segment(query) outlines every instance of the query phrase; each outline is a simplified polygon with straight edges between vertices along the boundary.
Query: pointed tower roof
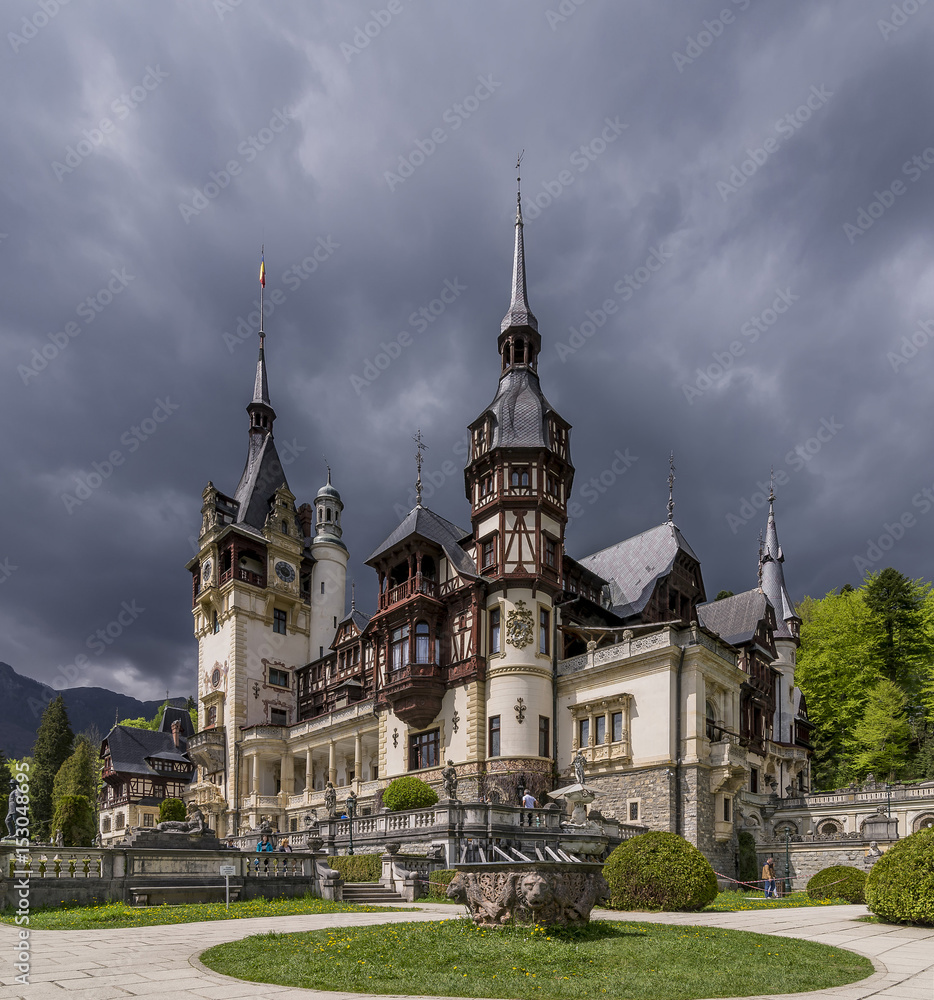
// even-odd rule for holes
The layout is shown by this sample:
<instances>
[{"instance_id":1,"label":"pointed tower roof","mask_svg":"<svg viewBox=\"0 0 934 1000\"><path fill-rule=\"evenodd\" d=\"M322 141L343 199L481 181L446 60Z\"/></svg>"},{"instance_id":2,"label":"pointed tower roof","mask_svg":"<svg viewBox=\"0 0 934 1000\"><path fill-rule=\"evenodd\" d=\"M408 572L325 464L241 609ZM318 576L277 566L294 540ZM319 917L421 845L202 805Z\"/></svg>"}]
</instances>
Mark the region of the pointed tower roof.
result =
<instances>
[{"instance_id":1,"label":"pointed tower roof","mask_svg":"<svg viewBox=\"0 0 934 1000\"><path fill-rule=\"evenodd\" d=\"M289 486L273 439L273 426L276 415L269 398L264 349L264 335L261 334L259 352L254 383L253 397L246 408L250 416L249 447L246 463L234 496L238 506L237 522L248 525L262 531L276 490L282 485Z\"/></svg>"},{"instance_id":2,"label":"pointed tower roof","mask_svg":"<svg viewBox=\"0 0 934 1000\"><path fill-rule=\"evenodd\" d=\"M760 547L760 571L761 589L774 608L777 622L775 637L796 638L799 619L785 584L782 565L784 561L784 556L778 540L774 511L775 491L770 488L769 503L769 512L765 538Z\"/></svg>"},{"instance_id":3,"label":"pointed tower roof","mask_svg":"<svg viewBox=\"0 0 934 1000\"><path fill-rule=\"evenodd\" d=\"M510 328L528 327L537 332L538 324L528 302L524 254L523 221L521 210L521 193L517 191L514 261L510 306L501 323L501 333Z\"/></svg>"},{"instance_id":4,"label":"pointed tower roof","mask_svg":"<svg viewBox=\"0 0 934 1000\"><path fill-rule=\"evenodd\" d=\"M265 361L264 348L265 335L261 334L260 339L259 355L257 363L252 403L260 403L268 406L271 405L269 396Z\"/></svg>"}]
</instances>

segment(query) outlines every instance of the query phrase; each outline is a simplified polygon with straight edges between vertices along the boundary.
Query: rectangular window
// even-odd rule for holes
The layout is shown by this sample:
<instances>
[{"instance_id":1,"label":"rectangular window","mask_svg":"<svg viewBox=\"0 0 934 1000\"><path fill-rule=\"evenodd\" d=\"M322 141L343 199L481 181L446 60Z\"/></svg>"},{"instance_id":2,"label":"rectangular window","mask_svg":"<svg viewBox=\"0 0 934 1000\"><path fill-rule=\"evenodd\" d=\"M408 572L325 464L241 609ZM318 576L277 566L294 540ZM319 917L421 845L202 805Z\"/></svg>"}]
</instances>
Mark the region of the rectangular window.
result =
<instances>
[{"instance_id":1,"label":"rectangular window","mask_svg":"<svg viewBox=\"0 0 934 1000\"><path fill-rule=\"evenodd\" d=\"M757 768L753 767L750 771L750 793L758 793L759 789L759 773Z\"/></svg>"},{"instance_id":2,"label":"rectangular window","mask_svg":"<svg viewBox=\"0 0 934 1000\"><path fill-rule=\"evenodd\" d=\"M540 609L539 636L539 652L547 655L550 651L550 612L545 609Z\"/></svg>"},{"instance_id":3,"label":"rectangular window","mask_svg":"<svg viewBox=\"0 0 934 1000\"><path fill-rule=\"evenodd\" d=\"M481 499L493 493L493 478L491 474L487 474L482 477L480 485L480 493Z\"/></svg>"},{"instance_id":4,"label":"rectangular window","mask_svg":"<svg viewBox=\"0 0 934 1000\"><path fill-rule=\"evenodd\" d=\"M298 822L297 818L290 818L289 823L289 829L290 833L297 832L298 828Z\"/></svg>"},{"instance_id":5,"label":"rectangular window","mask_svg":"<svg viewBox=\"0 0 934 1000\"><path fill-rule=\"evenodd\" d=\"M393 670L401 670L408 661L409 657L408 653L409 637L409 626L406 625L394 630L391 635L391 665Z\"/></svg>"},{"instance_id":6,"label":"rectangular window","mask_svg":"<svg viewBox=\"0 0 934 1000\"><path fill-rule=\"evenodd\" d=\"M212 706L207 710L206 725L210 727L212 726L216 726L217 718L217 706Z\"/></svg>"},{"instance_id":7,"label":"rectangular window","mask_svg":"<svg viewBox=\"0 0 934 1000\"><path fill-rule=\"evenodd\" d=\"M723 803L723 818L724 822L731 822L731 800L728 796L724 796Z\"/></svg>"},{"instance_id":8,"label":"rectangular window","mask_svg":"<svg viewBox=\"0 0 934 1000\"><path fill-rule=\"evenodd\" d=\"M544 539L544 561L546 565L555 568L557 563L557 543L546 536Z\"/></svg>"},{"instance_id":9,"label":"rectangular window","mask_svg":"<svg viewBox=\"0 0 934 1000\"><path fill-rule=\"evenodd\" d=\"M155 825L153 813L143 813L142 822L142 827L152 827Z\"/></svg>"},{"instance_id":10,"label":"rectangular window","mask_svg":"<svg viewBox=\"0 0 934 1000\"><path fill-rule=\"evenodd\" d=\"M632 822L638 821L639 817L639 802L635 801L629 803L629 821Z\"/></svg>"},{"instance_id":11,"label":"rectangular window","mask_svg":"<svg viewBox=\"0 0 934 1000\"><path fill-rule=\"evenodd\" d=\"M501 652L501 609L498 607L490 610L489 615L489 650L490 654L497 654Z\"/></svg>"},{"instance_id":12,"label":"rectangular window","mask_svg":"<svg viewBox=\"0 0 934 1000\"><path fill-rule=\"evenodd\" d=\"M482 542L481 557L481 568L486 569L494 566L496 561L496 551L495 538L490 538Z\"/></svg>"},{"instance_id":13,"label":"rectangular window","mask_svg":"<svg viewBox=\"0 0 934 1000\"><path fill-rule=\"evenodd\" d=\"M290 680L288 672L275 668L270 667L268 671L268 684L286 688L290 688Z\"/></svg>"},{"instance_id":14,"label":"rectangular window","mask_svg":"<svg viewBox=\"0 0 934 1000\"><path fill-rule=\"evenodd\" d=\"M287 614L285 610L276 608L274 611L274 621L273 625L275 633L286 634L286 628Z\"/></svg>"},{"instance_id":15,"label":"rectangular window","mask_svg":"<svg viewBox=\"0 0 934 1000\"><path fill-rule=\"evenodd\" d=\"M436 729L429 732L414 734L409 737L409 771L413 770L437 766L439 762L440 750L440 730Z\"/></svg>"},{"instance_id":16,"label":"rectangular window","mask_svg":"<svg viewBox=\"0 0 934 1000\"><path fill-rule=\"evenodd\" d=\"M590 736L590 723L589 719L583 719L579 721L579 746L582 748L589 746Z\"/></svg>"},{"instance_id":17,"label":"rectangular window","mask_svg":"<svg viewBox=\"0 0 934 1000\"><path fill-rule=\"evenodd\" d=\"M125 818L124 813L121 812L116 814L115 818L114 827L117 831L125 828Z\"/></svg>"},{"instance_id":18,"label":"rectangular window","mask_svg":"<svg viewBox=\"0 0 934 1000\"><path fill-rule=\"evenodd\" d=\"M500 734L501 736L500 725L500 716L494 716L489 718L489 756L492 757L500 756L501 751Z\"/></svg>"},{"instance_id":19,"label":"rectangular window","mask_svg":"<svg viewBox=\"0 0 934 1000\"><path fill-rule=\"evenodd\" d=\"M606 715L600 715L595 718L595 745L601 745L605 743L606 735Z\"/></svg>"},{"instance_id":20,"label":"rectangular window","mask_svg":"<svg viewBox=\"0 0 934 1000\"><path fill-rule=\"evenodd\" d=\"M612 742L622 742L623 722L623 712L614 712L612 715Z\"/></svg>"},{"instance_id":21,"label":"rectangular window","mask_svg":"<svg viewBox=\"0 0 934 1000\"><path fill-rule=\"evenodd\" d=\"M551 757L550 732L550 719L547 717L540 716L539 723L539 757Z\"/></svg>"},{"instance_id":22,"label":"rectangular window","mask_svg":"<svg viewBox=\"0 0 934 1000\"><path fill-rule=\"evenodd\" d=\"M271 708L270 711L270 723L273 725L288 725L288 718L287 711L283 709Z\"/></svg>"}]
</instances>

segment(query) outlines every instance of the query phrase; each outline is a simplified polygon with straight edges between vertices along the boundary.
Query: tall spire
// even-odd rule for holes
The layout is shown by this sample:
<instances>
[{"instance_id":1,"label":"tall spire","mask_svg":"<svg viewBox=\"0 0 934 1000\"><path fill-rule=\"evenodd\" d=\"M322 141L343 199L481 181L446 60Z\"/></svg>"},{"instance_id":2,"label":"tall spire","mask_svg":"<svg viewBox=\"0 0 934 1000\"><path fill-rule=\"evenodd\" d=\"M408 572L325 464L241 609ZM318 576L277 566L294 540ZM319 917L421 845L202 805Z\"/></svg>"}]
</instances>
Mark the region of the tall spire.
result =
<instances>
[{"instance_id":1,"label":"tall spire","mask_svg":"<svg viewBox=\"0 0 934 1000\"><path fill-rule=\"evenodd\" d=\"M528 327L537 332L538 323L530 308L527 295L524 254L523 223L521 208L521 178L518 174L524 149L517 159L517 206L516 211L514 263L510 307L501 324L501 333L512 327Z\"/></svg>"},{"instance_id":2,"label":"tall spire","mask_svg":"<svg viewBox=\"0 0 934 1000\"><path fill-rule=\"evenodd\" d=\"M799 620L785 584L782 565L784 561L784 555L778 540L774 511L774 473L770 484L769 511L764 542L760 546L760 572L761 588L775 610L777 622L776 637L797 637Z\"/></svg>"},{"instance_id":3,"label":"tall spire","mask_svg":"<svg viewBox=\"0 0 934 1000\"><path fill-rule=\"evenodd\" d=\"M265 336L261 331L260 340L259 353L256 370L252 403L271 405L269 396L264 351L264 342Z\"/></svg>"},{"instance_id":4,"label":"tall spire","mask_svg":"<svg viewBox=\"0 0 934 1000\"><path fill-rule=\"evenodd\" d=\"M675 480L675 468L672 451L669 458L669 474L668 478L669 496L667 508L668 510L668 523L673 523L673 512L674 508L673 491L673 487Z\"/></svg>"}]
</instances>

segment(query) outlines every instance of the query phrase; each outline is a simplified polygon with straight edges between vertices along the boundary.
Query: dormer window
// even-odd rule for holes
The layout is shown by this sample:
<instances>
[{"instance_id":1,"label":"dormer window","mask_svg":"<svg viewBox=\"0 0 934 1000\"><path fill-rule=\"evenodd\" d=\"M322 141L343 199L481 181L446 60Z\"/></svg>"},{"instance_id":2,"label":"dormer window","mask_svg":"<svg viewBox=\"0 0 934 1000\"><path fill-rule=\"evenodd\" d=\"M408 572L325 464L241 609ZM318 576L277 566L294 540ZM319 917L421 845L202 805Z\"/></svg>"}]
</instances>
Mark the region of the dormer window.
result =
<instances>
[{"instance_id":1,"label":"dormer window","mask_svg":"<svg viewBox=\"0 0 934 1000\"><path fill-rule=\"evenodd\" d=\"M288 535L289 533L288 522L284 518L281 522L281 529L282 533Z\"/></svg>"}]
</instances>

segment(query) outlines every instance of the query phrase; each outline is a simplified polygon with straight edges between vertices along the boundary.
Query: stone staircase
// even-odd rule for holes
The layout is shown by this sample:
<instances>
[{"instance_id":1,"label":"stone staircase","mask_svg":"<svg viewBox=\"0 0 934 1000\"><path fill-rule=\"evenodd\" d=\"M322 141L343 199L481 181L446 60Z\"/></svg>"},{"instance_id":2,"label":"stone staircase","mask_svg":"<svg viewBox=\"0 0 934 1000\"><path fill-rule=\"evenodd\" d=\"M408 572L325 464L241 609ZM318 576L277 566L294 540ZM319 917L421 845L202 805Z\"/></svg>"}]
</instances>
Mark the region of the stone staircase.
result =
<instances>
[{"instance_id":1,"label":"stone staircase","mask_svg":"<svg viewBox=\"0 0 934 1000\"><path fill-rule=\"evenodd\" d=\"M356 904L373 903L385 903L396 904L404 901L401 895L387 888L378 882L345 882L343 886L343 901Z\"/></svg>"}]
</instances>

